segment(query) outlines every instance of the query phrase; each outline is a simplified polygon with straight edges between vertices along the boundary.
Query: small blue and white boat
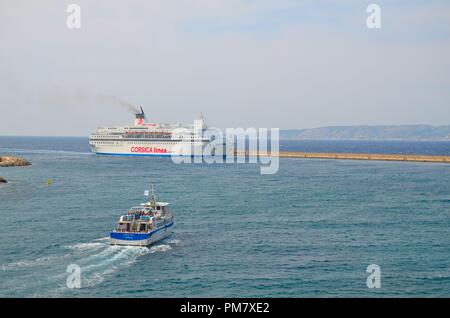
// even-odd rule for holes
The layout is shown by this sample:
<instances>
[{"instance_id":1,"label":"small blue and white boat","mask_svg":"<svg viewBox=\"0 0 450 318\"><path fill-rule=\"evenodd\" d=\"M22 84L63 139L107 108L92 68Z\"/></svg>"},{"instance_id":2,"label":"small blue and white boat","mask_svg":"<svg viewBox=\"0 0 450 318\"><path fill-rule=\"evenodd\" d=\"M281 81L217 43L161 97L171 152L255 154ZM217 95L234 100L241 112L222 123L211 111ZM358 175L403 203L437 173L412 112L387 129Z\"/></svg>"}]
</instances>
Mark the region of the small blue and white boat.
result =
<instances>
[{"instance_id":1,"label":"small blue and white boat","mask_svg":"<svg viewBox=\"0 0 450 318\"><path fill-rule=\"evenodd\" d=\"M126 213L128 214L121 215L116 230L110 231L110 245L148 246L169 236L172 232L175 220L175 218L169 207L169 203L165 202L157 202L153 189L152 190L152 194L151 201L132 208Z\"/></svg>"}]
</instances>

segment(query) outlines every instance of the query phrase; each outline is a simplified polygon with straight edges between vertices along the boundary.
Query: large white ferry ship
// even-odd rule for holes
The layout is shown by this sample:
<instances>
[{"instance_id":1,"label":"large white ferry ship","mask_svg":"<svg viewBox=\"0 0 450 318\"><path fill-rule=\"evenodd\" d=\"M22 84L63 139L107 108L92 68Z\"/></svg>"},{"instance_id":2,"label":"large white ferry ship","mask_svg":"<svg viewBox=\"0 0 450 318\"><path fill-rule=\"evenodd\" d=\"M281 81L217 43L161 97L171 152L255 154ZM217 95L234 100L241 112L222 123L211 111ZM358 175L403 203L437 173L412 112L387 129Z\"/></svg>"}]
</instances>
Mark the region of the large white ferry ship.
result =
<instances>
[{"instance_id":1,"label":"large white ferry ship","mask_svg":"<svg viewBox=\"0 0 450 318\"><path fill-rule=\"evenodd\" d=\"M206 146L211 140L203 137L202 133L207 127L203 115L197 122L200 125L163 124L147 123L145 114L141 106L140 111L135 114L135 120L134 125L130 125L118 127L99 127L96 132L90 135L90 143L92 151L98 154L109 155L142 156L158 156L185 155L184 149L193 149L194 146Z\"/></svg>"}]
</instances>

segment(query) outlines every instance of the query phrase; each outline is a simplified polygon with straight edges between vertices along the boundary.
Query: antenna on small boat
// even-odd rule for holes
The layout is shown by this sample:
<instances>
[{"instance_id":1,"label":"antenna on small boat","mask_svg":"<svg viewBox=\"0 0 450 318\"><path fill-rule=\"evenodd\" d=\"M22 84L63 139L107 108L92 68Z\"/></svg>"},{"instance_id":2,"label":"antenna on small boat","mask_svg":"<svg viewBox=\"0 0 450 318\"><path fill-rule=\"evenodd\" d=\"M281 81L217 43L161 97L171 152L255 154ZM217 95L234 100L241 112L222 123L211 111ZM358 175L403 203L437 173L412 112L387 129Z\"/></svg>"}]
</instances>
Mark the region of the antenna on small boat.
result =
<instances>
[{"instance_id":1,"label":"antenna on small boat","mask_svg":"<svg viewBox=\"0 0 450 318\"><path fill-rule=\"evenodd\" d=\"M151 198L151 203L156 211L157 208L156 205L156 196L154 190L154 186L155 185L151 184L152 197Z\"/></svg>"}]
</instances>

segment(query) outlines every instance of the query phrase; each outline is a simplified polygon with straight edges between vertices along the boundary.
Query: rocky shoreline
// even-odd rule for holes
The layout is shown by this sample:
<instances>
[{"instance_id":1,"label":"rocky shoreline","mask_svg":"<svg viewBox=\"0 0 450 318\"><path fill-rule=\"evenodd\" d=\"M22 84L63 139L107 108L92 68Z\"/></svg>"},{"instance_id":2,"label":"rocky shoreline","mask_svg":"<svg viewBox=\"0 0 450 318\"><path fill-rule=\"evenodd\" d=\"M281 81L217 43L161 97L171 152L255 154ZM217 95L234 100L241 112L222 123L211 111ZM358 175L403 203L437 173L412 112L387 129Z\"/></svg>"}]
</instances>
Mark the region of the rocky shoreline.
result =
<instances>
[{"instance_id":1,"label":"rocky shoreline","mask_svg":"<svg viewBox=\"0 0 450 318\"><path fill-rule=\"evenodd\" d=\"M32 164L27 160L23 158L11 156L0 156L0 167L9 167L28 166ZM0 184L3 183L7 183L6 179L0 176Z\"/></svg>"},{"instance_id":2,"label":"rocky shoreline","mask_svg":"<svg viewBox=\"0 0 450 318\"><path fill-rule=\"evenodd\" d=\"M32 164L27 160L19 157L9 156L1 156L0 159L0 167L7 167L24 166L28 166Z\"/></svg>"}]
</instances>

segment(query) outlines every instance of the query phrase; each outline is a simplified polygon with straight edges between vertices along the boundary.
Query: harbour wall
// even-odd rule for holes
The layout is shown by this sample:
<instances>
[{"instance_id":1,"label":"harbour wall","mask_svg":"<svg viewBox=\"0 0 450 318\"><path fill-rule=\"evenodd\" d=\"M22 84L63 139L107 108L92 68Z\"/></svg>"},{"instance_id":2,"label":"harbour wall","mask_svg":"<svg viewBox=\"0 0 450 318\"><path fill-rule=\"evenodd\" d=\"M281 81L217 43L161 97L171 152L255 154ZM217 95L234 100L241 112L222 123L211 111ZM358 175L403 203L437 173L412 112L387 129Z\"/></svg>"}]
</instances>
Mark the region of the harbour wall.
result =
<instances>
[{"instance_id":1,"label":"harbour wall","mask_svg":"<svg viewBox=\"0 0 450 318\"><path fill-rule=\"evenodd\" d=\"M380 154L358 153L327 153L307 152L285 151L279 151L279 157L286 158L294 158L317 159L325 159L348 160L363 160L386 161L420 162L439 163L450 163L450 156L419 155L411 155L389 154ZM247 156L252 155L257 155L257 153L255 152L236 151L236 155L243 155ZM266 154L260 153L261 156L273 155L271 154Z\"/></svg>"}]
</instances>

